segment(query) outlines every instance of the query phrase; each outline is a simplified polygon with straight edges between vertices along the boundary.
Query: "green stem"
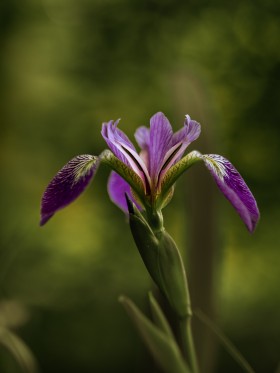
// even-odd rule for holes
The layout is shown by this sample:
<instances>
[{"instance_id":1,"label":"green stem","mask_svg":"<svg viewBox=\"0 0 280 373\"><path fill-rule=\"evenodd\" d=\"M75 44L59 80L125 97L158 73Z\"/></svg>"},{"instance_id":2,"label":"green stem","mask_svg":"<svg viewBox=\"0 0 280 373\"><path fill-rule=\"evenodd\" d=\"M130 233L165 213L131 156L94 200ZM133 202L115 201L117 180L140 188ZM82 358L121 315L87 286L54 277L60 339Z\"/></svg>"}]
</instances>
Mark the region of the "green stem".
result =
<instances>
[{"instance_id":1,"label":"green stem","mask_svg":"<svg viewBox=\"0 0 280 373\"><path fill-rule=\"evenodd\" d=\"M192 315L190 297L184 264L179 250L176 244L172 238L164 228L162 212L151 208L147 210L147 217L148 223L152 230L156 239L148 246L148 250L152 247L152 243L156 242L156 247L157 251L155 260L150 267L152 274L154 270L157 275L153 277L165 297L171 308L176 316L175 322L178 323L180 345L182 354L190 365L192 373L197 373L199 372L191 327L191 317Z\"/></svg>"},{"instance_id":2,"label":"green stem","mask_svg":"<svg viewBox=\"0 0 280 373\"><path fill-rule=\"evenodd\" d=\"M194 343L193 338L191 326L191 315L186 316L186 317L179 320L179 335L182 352L183 356L187 359L188 359L191 369L192 373L198 373L199 371Z\"/></svg>"},{"instance_id":3,"label":"green stem","mask_svg":"<svg viewBox=\"0 0 280 373\"><path fill-rule=\"evenodd\" d=\"M154 233L162 232L165 228L164 227L163 220L163 216L161 211L154 211L156 210L149 208L147 205L146 209L147 215L147 219L150 226L151 226Z\"/></svg>"}]
</instances>

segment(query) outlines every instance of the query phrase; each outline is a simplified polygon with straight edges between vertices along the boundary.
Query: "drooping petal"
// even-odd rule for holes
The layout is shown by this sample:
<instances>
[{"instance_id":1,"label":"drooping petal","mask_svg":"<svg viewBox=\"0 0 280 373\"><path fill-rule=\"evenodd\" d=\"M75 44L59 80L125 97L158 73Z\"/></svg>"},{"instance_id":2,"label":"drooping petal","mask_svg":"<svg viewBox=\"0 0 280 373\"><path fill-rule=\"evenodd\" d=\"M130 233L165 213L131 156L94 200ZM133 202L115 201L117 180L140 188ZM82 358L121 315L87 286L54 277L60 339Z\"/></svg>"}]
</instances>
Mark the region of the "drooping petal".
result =
<instances>
[{"instance_id":1,"label":"drooping petal","mask_svg":"<svg viewBox=\"0 0 280 373\"><path fill-rule=\"evenodd\" d=\"M241 176L232 164L225 158L219 155L212 154L208 154L202 156L207 168L208 168L219 188L224 195L234 207L247 227L250 232L253 232L255 228L260 216L256 201L250 190Z\"/></svg>"},{"instance_id":2,"label":"drooping petal","mask_svg":"<svg viewBox=\"0 0 280 373\"><path fill-rule=\"evenodd\" d=\"M150 121L150 136L149 159L149 164L150 170L149 168L150 174L152 179L156 179L161 168L163 164L164 158L171 145L172 137L173 133L172 128L168 120L163 113L159 112L152 117Z\"/></svg>"},{"instance_id":3,"label":"drooping petal","mask_svg":"<svg viewBox=\"0 0 280 373\"><path fill-rule=\"evenodd\" d=\"M56 175L51 181L47 187L43 195L41 205L41 217L40 226L44 225L54 214L57 211L74 201L84 190L90 182L97 170L99 163L99 158L91 155L79 155L68 162Z\"/></svg>"},{"instance_id":4,"label":"drooping petal","mask_svg":"<svg viewBox=\"0 0 280 373\"><path fill-rule=\"evenodd\" d=\"M126 200L125 195L126 193L129 197L135 204L140 210L142 209L138 203L136 201L131 192L131 188L129 184L120 176L116 173L117 172L112 171L109 177L108 184L108 193L110 197L111 200L121 209L126 213L128 213L127 201Z\"/></svg>"},{"instance_id":5,"label":"drooping petal","mask_svg":"<svg viewBox=\"0 0 280 373\"><path fill-rule=\"evenodd\" d=\"M222 156L210 154L204 155L197 151L192 151L170 168L164 177L161 184L161 192L158 198L157 203L159 207L162 207L163 202L172 186L183 173L194 164L203 160L209 170L221 191L233 206L236 210L247 227L250 232L253 232L259 219L260 214L254 197L242 177L230 162Z\"/></svg>"},{"instance_id":6,"label":"drooping petal","mask_svg":"<svg viewBox=\"0 0 280 373\"><path fill-rule=\"evenodd\" d=\"M145 186L147 187L147 184L149 184L150 177L146 166L142 158L138 154L134 146L128 138L122 131L117 128L119 121L115 122L111 121L107 123L103 123L101 133L107 144L117 158L127 165L131 167L138 176L142 179Z\"/></svg>"}]
</instances>

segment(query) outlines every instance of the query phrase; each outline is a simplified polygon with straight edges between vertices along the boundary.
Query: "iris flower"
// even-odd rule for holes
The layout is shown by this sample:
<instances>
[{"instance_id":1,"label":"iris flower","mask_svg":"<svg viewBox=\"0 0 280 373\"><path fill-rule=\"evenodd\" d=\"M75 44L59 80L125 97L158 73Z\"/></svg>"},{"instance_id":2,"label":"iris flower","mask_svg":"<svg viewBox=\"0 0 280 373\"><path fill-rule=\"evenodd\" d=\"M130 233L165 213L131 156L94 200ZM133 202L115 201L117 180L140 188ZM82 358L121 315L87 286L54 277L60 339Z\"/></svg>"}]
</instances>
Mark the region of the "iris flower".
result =
<instances>
[{"instance_id":1,"label":"iris flower","mask_svg":"<svg viewBox=\"0 0 280 373\"><path fill-rule=\"evenodd\" d=\"M220 190L236 210L250 232L254 231L259 218L259 211L254 197L242 177L231 163L224 157L214 154L202 154L197 151L193 151L183 157L188 146L199 137L201 130L200 124L186 115L183 127L174 133L168 120L162 112L154 114L150 121L150 128L142 126L137 129L135 137L140 149L139 153L124 132L118 128L119 120L103 123L101 133L110 150L103 151L100 156L86 155L79 155L68 162L56 175L47 187L42 199L41 210L41 225L43 225L59 210L75 200L85 189L94 176L100 163L105 163L113 170L110 175L108 185L108 190L111 200L127 214L126 193L139 209L145 209L148 214L159 211L169 202L172 197L175 183L180 175L192 165L202 161L210 172Z\"/></svg>"}]
</instances>

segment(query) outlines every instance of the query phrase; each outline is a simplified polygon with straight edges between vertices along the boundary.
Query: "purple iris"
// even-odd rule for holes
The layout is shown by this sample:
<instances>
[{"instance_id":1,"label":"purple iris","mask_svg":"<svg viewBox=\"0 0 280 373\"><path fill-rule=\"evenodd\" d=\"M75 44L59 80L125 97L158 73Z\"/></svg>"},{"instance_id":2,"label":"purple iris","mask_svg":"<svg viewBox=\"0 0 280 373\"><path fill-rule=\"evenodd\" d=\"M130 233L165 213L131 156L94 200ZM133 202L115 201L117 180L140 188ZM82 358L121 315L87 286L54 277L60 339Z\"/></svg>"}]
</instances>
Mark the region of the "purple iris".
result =
<instances>
[{"instance_id":1,"label":"purple iris","mask_svg":"<svg viewBox=\"0 0 280 373\"><path fill-rule=\"evenodd\" d=\"M148 211L159 211L168 203L172 196L174 183L183 172L193 164L202 160L212 175L220 190L231 203L238 213L250 232L254 231L257 222L259 218L259 212L255 199L241 176L228 160L218 155L207 154L203 155L195 150L183 157L185 151L189 144L199 137L201 129L199 123L193 120L187 114L183 127L178 131L174 133L168 119L160 111L150 119L150 128L140 127L136 130L135 137L140 149L140 154L126 135L118 127L119 121L110 121L102 125L102 135L111 151L106 150L98 157L87 155L75 157L62 168L49 184L43 196L41 210L41 225L45 224L56 211L66 206L78 197L89 183L95 174L99 164L104 163L110 166L113 170L109 178L108 189L111 200L123 210L127 212L126 194L133 200L140 209L144 208Z\"/></svg>"},{"instance_id":2,"label":"purple iris","mask_svg":"<svg viewBox=\"0 0 280 373\"><path fill-rule=\"evenodd\" d=\"M139 155L134 146L123 132L117 128L118 122L111 121L102 125L102 135L109 147L118 158L128 166L132 168L137 175L141 178L145 192L146 200L150 200L150 204L153 205L161 189L161 181L166 173L182 156L185 150L190 143L198 138L200 131L200 124L192 120L187 115L183 128L174 134L172 128L167 118L161 113L157 113L151 119L150 124L150 128L144 127L139 127L134 135L141 150ZM116 173L113 171L110 177L108 186L109 194L114 203L115 203L125 211L127 211L127 207L124 192L130 192L130 186L125 184L124 180Z\"/></svg>"}]
</instances>

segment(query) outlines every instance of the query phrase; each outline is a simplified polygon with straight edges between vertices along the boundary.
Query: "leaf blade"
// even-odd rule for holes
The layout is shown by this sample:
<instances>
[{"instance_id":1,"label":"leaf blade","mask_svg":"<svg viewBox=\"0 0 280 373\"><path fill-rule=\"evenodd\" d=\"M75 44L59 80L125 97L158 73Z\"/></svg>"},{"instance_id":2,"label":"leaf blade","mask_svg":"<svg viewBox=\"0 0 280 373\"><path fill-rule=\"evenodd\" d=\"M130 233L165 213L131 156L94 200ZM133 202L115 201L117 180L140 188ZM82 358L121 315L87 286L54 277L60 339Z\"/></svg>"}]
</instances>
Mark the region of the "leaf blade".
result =
<instances>
[{"instance_id":1,"label":"leaf blade","mask_svg":"<svg viewBox=\"0 0 280 373\"><path fill-rule=\"evenodd\" d=\"M138 331L143 341L158 364L165 373L192 373L183 359L178 347L174 340L165 334L146 317L136 306L130 299L122 295L119 300L124 307Z\"/></svg>"}]
</instances>

